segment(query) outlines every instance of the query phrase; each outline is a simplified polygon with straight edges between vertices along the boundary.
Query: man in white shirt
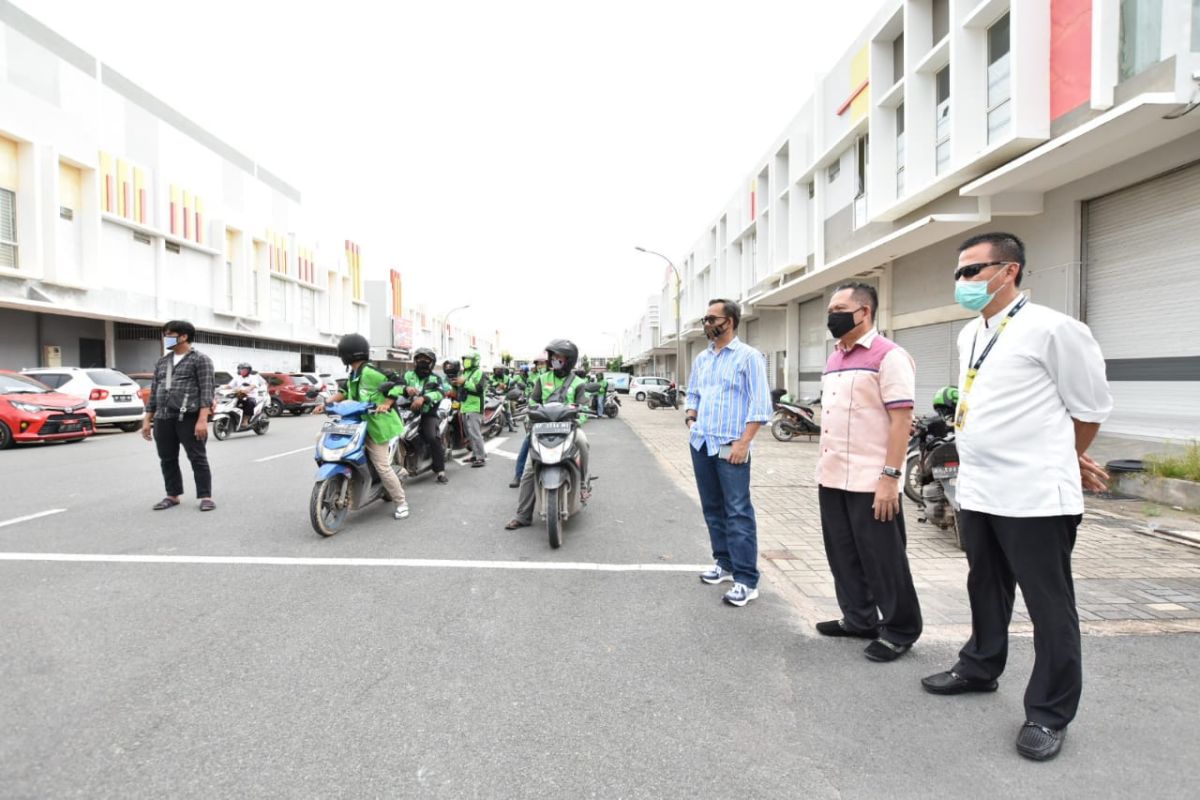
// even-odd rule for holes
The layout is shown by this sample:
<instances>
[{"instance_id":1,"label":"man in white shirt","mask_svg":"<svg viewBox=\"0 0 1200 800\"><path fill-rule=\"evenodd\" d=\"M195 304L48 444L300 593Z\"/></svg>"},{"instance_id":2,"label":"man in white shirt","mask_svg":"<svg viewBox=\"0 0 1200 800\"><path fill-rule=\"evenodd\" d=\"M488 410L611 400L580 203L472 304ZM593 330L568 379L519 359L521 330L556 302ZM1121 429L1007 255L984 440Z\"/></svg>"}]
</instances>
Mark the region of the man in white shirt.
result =
<instances>
[{"instance_id":1,"label":"man in white shirt","mask_svg":"<svg viewBox=\"0 0 1200 800\"><path fill-rule=\"evenodd\" d=\"M1025 695L1026 720L1017 737L1017 752L1036 761L1052 758L1060 751L1067 727L1076 714L1082 687L1081 650L1070 559L1083 509L1083 489L1104 490L1107 474L1085 453L1112 407L1101 350L1085 325L1069 316L1031 302L1018 290L1025 262L1024 244L1012 234L990 233L972 237L961 245L955 277L957 301L980 316L959 334L960 396L955 423L960 464L957 485L959 519L969 565L968 590L972 613L972 634L953 669L922 679L924 688L935 695L994 691L1005 666L1015 587L1019 583L1034 629L1035 664Z\"/></svg>"},{"instance_id":2,"label":"man in white shirt","mask_svg":"<svg viewBox=\"0 0 1200 800\"><path fill-rule=\"evenodd\" d=\"M249 363L243 362L238 364L237 373L223 388L239 392L241 396L239 402L243 414L240 428L244 430L249 424L255 413L258 403L268 395L268 388L264 379L254 371Z\"/></svg>"}]
</instances>

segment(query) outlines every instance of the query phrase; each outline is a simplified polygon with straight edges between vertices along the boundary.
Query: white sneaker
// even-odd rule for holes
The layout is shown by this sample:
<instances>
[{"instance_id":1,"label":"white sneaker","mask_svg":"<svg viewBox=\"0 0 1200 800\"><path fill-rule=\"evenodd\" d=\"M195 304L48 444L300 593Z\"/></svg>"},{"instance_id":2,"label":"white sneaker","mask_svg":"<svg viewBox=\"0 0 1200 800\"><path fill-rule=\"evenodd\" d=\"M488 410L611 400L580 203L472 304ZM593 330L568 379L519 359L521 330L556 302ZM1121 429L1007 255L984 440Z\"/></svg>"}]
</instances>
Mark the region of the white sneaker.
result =
<instances>
[{"instance_id":1,"label":"white sneaker","mask_svg":"<svg viewBox=\"0 0 1200 800\"><path fill-rule=\"evenodd\" d=\"M758 588L750 588L741 583L735 583L733 588L726 593L723 598L725 602L737 607L742 607L759 596Z\"/></svg>"},{"instance_id":2,"label":"white sneaker","mask_svg":"<svg viewBox=\"0 0 1200 800\"><path fill-rule=\"evenodd\" d=\"M396 506L394 513L394 519L399 520L407 518L410 512L408 504L401 504Z\"/></svg>"},{"instance_id":3,"label":"white sneaker","mask_svg":"<svg viewBox=\"0 0 1200 800\"><path fill-rule=\"evenodd\" d=\"M734 580L732 573L721 568L718 563L714 563L713 568L700 574L700 580L706 584L715 585L725 582L730 582Z\"/></svg>"}]
</instances>

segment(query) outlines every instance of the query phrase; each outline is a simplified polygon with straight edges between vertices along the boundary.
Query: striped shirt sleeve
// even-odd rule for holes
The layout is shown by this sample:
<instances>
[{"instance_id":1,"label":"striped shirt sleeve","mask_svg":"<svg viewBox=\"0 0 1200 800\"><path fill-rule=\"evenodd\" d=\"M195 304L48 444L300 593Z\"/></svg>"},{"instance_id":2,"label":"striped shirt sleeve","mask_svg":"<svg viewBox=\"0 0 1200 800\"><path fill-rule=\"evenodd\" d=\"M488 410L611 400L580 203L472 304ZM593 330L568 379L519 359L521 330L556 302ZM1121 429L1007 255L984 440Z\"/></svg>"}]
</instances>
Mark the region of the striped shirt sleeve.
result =
<instances>
[{"instance_id":1,"label":"striped shirt sleeve","mask_svg":"<svg viewBox=\"0 0 1200 800\"><path fill-rule=\"evenodd\" d=\"M772 415L772 405L766 367L766 361L762 354L756 350L748 348L750 355L747 362L747 394L749 407L745 422L749 423L758 422L763 423L769 421Z\"/></svg>"}]
</instances>

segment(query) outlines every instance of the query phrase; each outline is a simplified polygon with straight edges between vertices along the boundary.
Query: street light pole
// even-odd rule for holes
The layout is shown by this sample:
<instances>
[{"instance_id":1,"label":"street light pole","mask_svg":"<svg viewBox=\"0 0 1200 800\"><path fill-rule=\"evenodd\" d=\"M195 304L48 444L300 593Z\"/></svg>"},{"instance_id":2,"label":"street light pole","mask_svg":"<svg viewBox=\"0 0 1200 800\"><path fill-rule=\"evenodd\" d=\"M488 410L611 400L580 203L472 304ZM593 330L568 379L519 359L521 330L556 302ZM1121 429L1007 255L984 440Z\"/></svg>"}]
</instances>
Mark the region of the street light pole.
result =
<instances>
[{"instance_id":1,"label":"street light pole","mask_svg":"<svg viewBox=\"0 0 1200 800\"><path fill-rule=\"evenodd\" d=\"M450 315L458 311L470 308L469 303L452 309L445 314L443 318L442 329L442 355L443 361L449 360L449 355L446 351L448 350L449 338L448 332Z\"/></svg>"},{"instance_id":2,"label":"street light pole","mask_svg":"<svg viewBox=\"0 0 1200 800\"><path fill-rule=\"evenodd\" d=\"M682 383L684 357L683 352L683 344L681 336L681 277L677 268L668 257L660 253L636 246L637 251L658 256L666 261L673 271L675 278L675 309L677 352L676 377L677 382Z\"/></svg>"}]
</instances>

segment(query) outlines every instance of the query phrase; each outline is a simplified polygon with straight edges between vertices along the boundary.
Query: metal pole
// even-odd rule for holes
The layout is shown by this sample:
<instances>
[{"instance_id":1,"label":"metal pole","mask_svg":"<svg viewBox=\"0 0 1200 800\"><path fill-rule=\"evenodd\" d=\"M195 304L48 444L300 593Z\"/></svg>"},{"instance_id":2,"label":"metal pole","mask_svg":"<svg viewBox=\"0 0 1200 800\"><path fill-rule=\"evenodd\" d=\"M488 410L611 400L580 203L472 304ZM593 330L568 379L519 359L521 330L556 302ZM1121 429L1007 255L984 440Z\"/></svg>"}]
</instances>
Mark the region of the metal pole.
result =
<instances>
[{"instance_id":1,"label":"metal pole","mask_svg":"<svg viewBox=\"0 0 1200 800\"><path fill-rule=\"evenodd\" d=\"M447 352L449 344L449 332L448 334L450 316L457 311L470 308L470 304L453 308L444 315L442 326L442 337L443 349L442 356L443 360L447 360L449 356Z\"/></svg>"},{"instance_id":2,"label":"metal pole","mask_svg":"<svg viewBox=\"0 0 1200 800\"><path fill-rule=\"evenodd\" d=\"M682 385L684 356L683 344L681 334L681 275L671 259L661 253L638 246L634 250L658 256L666 261L672 270L676 279L675 306L677 350L676 377L676 382Z\"/></svg>"}]
</instances>

